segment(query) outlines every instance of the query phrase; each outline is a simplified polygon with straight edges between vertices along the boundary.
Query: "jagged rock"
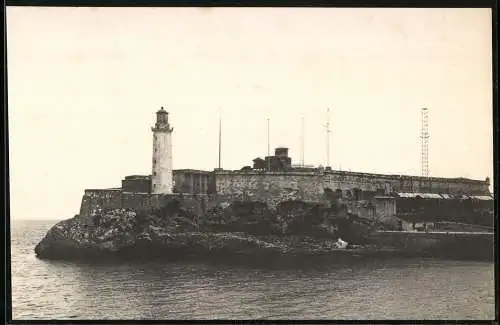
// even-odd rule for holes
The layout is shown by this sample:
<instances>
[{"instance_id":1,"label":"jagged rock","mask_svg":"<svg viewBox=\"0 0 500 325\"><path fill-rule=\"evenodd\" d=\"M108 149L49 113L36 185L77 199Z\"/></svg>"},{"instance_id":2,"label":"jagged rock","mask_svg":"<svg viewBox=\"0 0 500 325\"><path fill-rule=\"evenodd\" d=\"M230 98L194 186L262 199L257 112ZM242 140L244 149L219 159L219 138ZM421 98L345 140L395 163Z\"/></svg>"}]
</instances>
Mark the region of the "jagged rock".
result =
<instances>
[{"instance_id":1,"label":"jagged rock","mask_svg":"<svg viewBox=\"0 0 500 325\"><path fill-rule=\"evenodd\" d=\"M101 255L101 252L106 251L112 252L117 251L123 246L132 245L135 240L135 212L121 209L110 211L92 216L76 216L70 219L62 221L53 226L39 244L35 247L35 251L38 256L50 258L51 257L72 258L73 255Z\"/></svg>"},{"instance_id":2,"label":"jagged rock","mask_svg":"<svg viewBox=\"0 0 500 325\"><path fill-rule=\"evenodd\" d=\"M221 256L227 258L231 256L244 256L251 259L272 256L316 255L335 250L335 242L341 233L341 237L350 243L370 228L362 227L334 208L300 202L292 201L281 204L276 211L272 211L262 202L234 202L230 206L213 208L202 218L182 209L179 204L174 202L151 214L143 214L123 209L98 212L91 216L78 216L58 223L50 229L45 237L35 248L36 255L42 258L69 259L94 258L115 256L120 257L137 257L142 258L157 257L178 259L190 256L205 257Z\"/></svg>"},{"instance_id":3,"label":"jagged rock","mask_svg":"<svg viewBox=\"0 0 500 325\"><path fill-rule=\"evenodd\" d=\"M235 201L225 208L217 206L209 210L202 219L202 224L201 229L205 231L240 232L263 235L266 234L276 233L278 229L276 216L268 207L265 203L261 202L243 201Z\"/></svg>"}]
</instances>

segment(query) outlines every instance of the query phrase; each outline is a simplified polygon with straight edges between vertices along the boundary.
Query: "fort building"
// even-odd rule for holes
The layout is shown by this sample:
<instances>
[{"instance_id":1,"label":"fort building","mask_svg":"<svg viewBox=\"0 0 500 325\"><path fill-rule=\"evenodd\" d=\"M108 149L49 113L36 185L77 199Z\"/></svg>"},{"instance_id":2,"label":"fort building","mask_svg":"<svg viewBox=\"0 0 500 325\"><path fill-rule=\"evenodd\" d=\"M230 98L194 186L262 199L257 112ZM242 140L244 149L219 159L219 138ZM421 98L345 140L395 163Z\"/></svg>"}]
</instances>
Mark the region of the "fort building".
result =
<instances>
[{"instance_id":1,"label":"fort building","mask_svg":"<svg viewBox=\"0 0 500 325\"><path fill-rule=\"evenodd\" d=\"M89 213L97 208L111 207L115 208L156 209L172 200L177 200L201 213L207 209L222 202L241 201L262 201L273 207L281 202L291 200L301 200L311 202L324 202L334 200L345 203L351 212L363 217L391 218L395 216L406 218L419 214L436 215L453 213L457 215L490 212L493 208L493 198L489 190L490 179L478 180L463 178L448 178L364 173L333 170L331 168L294 166L288 148L276 148L274 156L254 157L252 166L246 166L238 170L226 170L217 168L212 171L185 169L172 170L172 128L169 123L167 111L162 107L156 114L156 123L153 129L153 150L152 175L135 175L127 176L123 179L121 188L94 190L86 190L82 202L81 213Z\"/></svg>"}]
</instances>

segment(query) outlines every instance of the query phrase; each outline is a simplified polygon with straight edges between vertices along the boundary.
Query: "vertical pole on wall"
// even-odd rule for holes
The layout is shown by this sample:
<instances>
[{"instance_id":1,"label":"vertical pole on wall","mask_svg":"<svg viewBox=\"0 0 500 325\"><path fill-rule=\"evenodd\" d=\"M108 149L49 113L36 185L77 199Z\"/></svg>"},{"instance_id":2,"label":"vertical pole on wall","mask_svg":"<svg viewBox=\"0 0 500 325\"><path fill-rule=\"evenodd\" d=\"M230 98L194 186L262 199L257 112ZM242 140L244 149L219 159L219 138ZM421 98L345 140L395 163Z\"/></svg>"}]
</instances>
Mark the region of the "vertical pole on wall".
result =
<instances>
[{"instance_id":1,"label":"vertical pole on wall","mask_svg":"<svg viewBox=\"0 0 500 325\"><path fill-rule=\"evenodd\" d=\"M270 171L270 137L270 120L268 117L267 122L267 149L268 171Z\"/></svg>"},{"instance_id":2,"label":"vertical pole on wall","mask_svg":"<svg viewBox=\"0 0 500 325\"><path fill-rule=\"evenodd\" d=\"M221 119L220 110L219 113L219 150L218 165L219 171L221 168Z\"/></svg>"},{"instance_id":3,"label":"vertical pole on wall","mask_svg":"<svg viewBox=\"0 0 500 325\"><path fill-rule=\"evenodd\" d=\"M305 162L304 152L305 150L305 139L304 141L305 136L304 119L304 117L302 117L301 120L301 166L304 166Z\"/></svg>"}]
</instances>

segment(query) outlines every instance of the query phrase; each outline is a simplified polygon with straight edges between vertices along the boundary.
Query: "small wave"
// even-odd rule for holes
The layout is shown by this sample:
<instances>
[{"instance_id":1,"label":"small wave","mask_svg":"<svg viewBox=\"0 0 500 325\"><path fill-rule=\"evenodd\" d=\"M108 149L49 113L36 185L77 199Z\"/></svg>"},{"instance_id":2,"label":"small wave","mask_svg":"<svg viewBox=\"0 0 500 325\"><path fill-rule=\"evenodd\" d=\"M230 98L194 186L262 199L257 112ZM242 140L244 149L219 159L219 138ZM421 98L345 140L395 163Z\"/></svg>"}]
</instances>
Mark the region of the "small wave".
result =
<instances>
[{"instance_id":1,"label":"small wave","mask_svg":"<svg viewBox=\"0 0 500 325\"><path fill-rule=\"evenodd\" d=\"M481 319L494 317L494 267L492 263L413 260L395 260L373 263L358 263L337 265L305 270L250 268L208 265L201 263L167 263L159 262L119 264L105 263L98 265L63 262L47 262L35 258L33 252L33 238L41 238L48 227L42 223L34 223L31 228L25 222L20 229L13 229L12 287L13 319L229 319Z\"/></svg>"}]
</instances>

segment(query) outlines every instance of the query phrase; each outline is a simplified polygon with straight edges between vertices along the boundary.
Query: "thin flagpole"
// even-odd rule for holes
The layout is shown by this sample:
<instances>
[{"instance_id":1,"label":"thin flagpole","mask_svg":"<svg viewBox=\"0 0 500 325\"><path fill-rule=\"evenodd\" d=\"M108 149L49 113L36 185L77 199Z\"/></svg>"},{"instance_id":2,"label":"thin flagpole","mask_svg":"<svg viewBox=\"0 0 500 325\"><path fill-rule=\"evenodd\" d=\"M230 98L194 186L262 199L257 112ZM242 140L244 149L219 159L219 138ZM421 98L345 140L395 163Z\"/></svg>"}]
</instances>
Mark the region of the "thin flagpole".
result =
<instances>
[{"instance_id":1,"label":"thin flagpole","mask_svg":"<svg viewBox=\"0 0 500 325\"><path fill-rule=\"evenodd\" d=\"M301 122L301 129L302 133L301 138L301 165L304 166L305 162L305 153L304 155L305 147L305 139L304 141L305 134L304 121L304 117L302 117Z\"/></svg>"},{"instance_id":2,"label":"thin flagpole","mask_svg":"<svg viewBox=\"0 0 500 325\"><path fill-rule=\"evenodd\" d=\"M267 156L269 157L270 155L270 120L268 117L267 122ZM267 158L268 160L268 171L270 171L270 158Z\"/></svg>"},{"instance_id":3,"label":"thin flagpole","mask_svg":"<svg viewBox=\"0 0 500 325\"><path fill-rule=\"evenodd\" d=\"M221 137L221 127L222 121L221 123L221 118L220 109L219 112L219 149L218 164L218 168L221 169L221 142L222 144Z\"/></svg>"},{"instance_id":4,"label":"thin flagpole","mask_svg":"<svg viewBox=\"0 0 500 325\"><path fill-rule=\"evenodd\" d=\"M326 134L327 132L326 147L327 151L326 149L327 160L326 167L330 166L330 131L331 133L330 126L330 116L329 118L330 113L330 109L328 107L327 111Z\"/></svg>"}]
</instances>

